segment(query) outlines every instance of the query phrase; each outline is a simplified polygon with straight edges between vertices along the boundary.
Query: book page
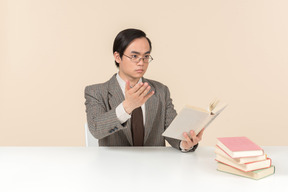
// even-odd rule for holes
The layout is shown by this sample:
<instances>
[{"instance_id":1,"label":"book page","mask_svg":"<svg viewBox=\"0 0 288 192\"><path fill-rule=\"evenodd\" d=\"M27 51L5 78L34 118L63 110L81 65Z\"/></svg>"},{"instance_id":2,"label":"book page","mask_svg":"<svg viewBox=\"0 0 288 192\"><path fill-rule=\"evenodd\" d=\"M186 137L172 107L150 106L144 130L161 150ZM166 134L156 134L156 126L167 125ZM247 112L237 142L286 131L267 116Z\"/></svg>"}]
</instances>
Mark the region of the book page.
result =
<instances>
[{"instance_id":1,"label":"book page","mask_svg":"<svg viewBox=\"0 0 288 192\"><path fill-rule=\"evenodd\" d=\"M207 125L208 121L209 113L197 110L194 109L186 106L180 112L175 118L170 125L165 131L162 135L164 136L173 138L181 140L185 140L183 133L186 132L188 133L191 130L197 131L200 132L200 131L203 127L202 128L203 123Z\"/></svg>"},{"instance_id":2,"label":"book page","mask_svg":"<svg viewBox=\"0 0 288 192\"><path fill-rule=\"evenodd\" d=\"M212 113L212 115L209 115L207 122L204 122L207 124L203 124L203 128L205 128L209 126L210 124L211 123L212 123L217 116L228 106L226 105L222 106L221 105L221 109L220 107L216 108L215 112L216 111L217 112ZM197 132L196 134L198 134Z\"/></svg>"},{"instance_id":3,"label":"book page","mask_svg":"<svg viewBox=\"0 0 288 192\"><path fill-rule=\"evenodd\" d=\"M217 105L212 111L213 114L218 115L225 109L228 105L224 103L224 104Z\"/></svg>"}]
</instances>

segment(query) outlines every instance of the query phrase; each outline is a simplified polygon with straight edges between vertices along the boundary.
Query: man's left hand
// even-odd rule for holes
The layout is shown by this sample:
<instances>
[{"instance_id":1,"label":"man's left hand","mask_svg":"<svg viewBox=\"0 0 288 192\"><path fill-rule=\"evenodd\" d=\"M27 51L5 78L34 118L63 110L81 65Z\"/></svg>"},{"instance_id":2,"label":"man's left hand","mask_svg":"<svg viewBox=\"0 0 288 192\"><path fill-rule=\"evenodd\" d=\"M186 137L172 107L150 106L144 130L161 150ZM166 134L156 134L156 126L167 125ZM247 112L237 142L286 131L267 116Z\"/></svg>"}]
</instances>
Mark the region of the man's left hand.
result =
<instances>
[{"instance_id":1,"label":"man's left hand","mask_svg":"<svg viewBox=\"0 0 288 192\"><path fill-rule=\"evenodd\" d=\"M188 133L184 132L183 135L185 139L181 141L181 147L186 150L188 150L192 148L192 147L196 145L201 141L203 133L204 133L204 127L198 134L197 136L193 130L191 130L188 135Z\"/></svg>"}]
</instances>

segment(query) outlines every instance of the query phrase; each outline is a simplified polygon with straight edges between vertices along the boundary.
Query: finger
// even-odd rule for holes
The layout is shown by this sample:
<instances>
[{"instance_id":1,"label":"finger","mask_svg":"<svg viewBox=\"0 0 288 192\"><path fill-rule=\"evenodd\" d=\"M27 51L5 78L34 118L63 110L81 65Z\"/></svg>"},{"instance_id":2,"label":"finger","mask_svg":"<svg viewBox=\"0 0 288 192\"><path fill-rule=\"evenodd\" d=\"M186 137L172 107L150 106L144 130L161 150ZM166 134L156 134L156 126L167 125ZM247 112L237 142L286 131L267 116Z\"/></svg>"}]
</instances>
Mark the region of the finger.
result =
<instances>
[{"instance_id":1,"label":"finger","mask_svg":"<svg viewBox=\"0 0 288 192\"><path fill-rule=\"evenodd\" d=\"M192 142L190 138L186 132L184 132L183 135L187 143L190 145Z\"/></svg>"},{"instance_id":2,"label":"finger","mask_svg":"<svg viewBox=\"0 0 288 192\"><path fill-rule=\"evenodd\" d=\"M150 90L151 88L149 85L145 88L144 86L146 85L142 86L144 87L144 91L139 95L145 97ZM139 89L139 91L140 91L140 90Z\"/></svg>"},{"instance_id":3,"label":"finger","mask_svg":"<svg viewBox=\"0 0 288 192\"><path fill-rule=\"evenodd\" d=\"M152 91L150 93L145 95L144 100L145 98L145 103L153 94L154 96L154 93L156 92Z\"/></svg>"},{"instance_id":4,"label":"finger","mask_svg":"<svg viewBox=\"0 0 288 192\"><path fill-rule=\"evenodd\" d=\"M149 84L145 82L144 84L142 83L143 84L137 91L137 93L139 96L143 94L143 93L146 89L148 86L151 87L148 85Z\"/></svg>"},{"instance_id":5,"label":"finger","mask_svg":"<svg viewBox=\"0 0 288 192\"><path fill-rule=\"evenodd\" d=\"M144 97L143 103L144 102L145 103L154 93L154 91L151 91L150 93L145 96Z\"/></svg>"},{"instance_id":6,"label":"finger","mask_svg":"<svg viewBox=\"0 0 288 192\"><path fill-rule=\"evenodd\" d=\"M130 90L130 82L128 80L126 81L125 92L126 92Z\"/></svg>"},{"instance_id":7,"label":"finger","mask_svg":"<svg viewBox=\"0 0 288 192\"><path fill-rule=\"evenodd\" d=\"M192 137L193 144L197 144L198 143L198 139L194 131L192 129L190 132L191 139Z\"/></svg>"},{"instance_id":8,"label":"finger","mask_svg":"<svg viewBox=\"0 0 288 192\"><path fill-rule=\"evenodd\" d=\"M143 85L143 83L141 82L139 83L137 83L134 87L130 88L130 91L133 93L139 92L138 91Z\"/></svg>"}]
</instances>

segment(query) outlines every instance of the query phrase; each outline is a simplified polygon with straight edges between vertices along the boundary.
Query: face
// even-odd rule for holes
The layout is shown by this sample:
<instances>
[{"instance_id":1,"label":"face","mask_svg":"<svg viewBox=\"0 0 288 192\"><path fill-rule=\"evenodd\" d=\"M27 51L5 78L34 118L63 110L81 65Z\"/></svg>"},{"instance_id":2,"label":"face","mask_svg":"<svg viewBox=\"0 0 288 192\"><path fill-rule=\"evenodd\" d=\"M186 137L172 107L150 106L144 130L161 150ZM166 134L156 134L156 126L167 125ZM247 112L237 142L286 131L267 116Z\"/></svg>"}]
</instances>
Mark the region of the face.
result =
<instances>
[{"instance_id":1,"label":"face","mask_svg":"<svg viewBox=\"0 0 288 192\"><path fill-rule=\"evenodd\" d=\"M120 77L124 80L128 80L132 83L134 83L138 82L140 78L144 75L148 67L149 63L144 63L142 58L138 63L133 62L130 58L135 57L139 57L143 58L149 56L150 54L150 47L148 41L145 37L142 38L138 38L132 41L128 46L124 52L124 54L121 59L120 56L116 51L114 54L115 59L119 64L119 73Z\"/></svg>"}]
</instances>

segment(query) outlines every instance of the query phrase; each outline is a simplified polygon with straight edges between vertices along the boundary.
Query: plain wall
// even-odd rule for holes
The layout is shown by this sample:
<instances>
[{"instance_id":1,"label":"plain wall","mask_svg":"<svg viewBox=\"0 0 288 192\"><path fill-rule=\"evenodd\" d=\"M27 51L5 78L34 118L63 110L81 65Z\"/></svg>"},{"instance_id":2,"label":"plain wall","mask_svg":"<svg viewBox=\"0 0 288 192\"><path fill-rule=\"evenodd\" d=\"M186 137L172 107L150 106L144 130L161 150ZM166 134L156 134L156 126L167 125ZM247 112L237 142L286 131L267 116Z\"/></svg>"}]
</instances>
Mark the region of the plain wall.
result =
<instances>
[{"instance_id":1,"label":"plain wall","mask_svg":"<svg viewBox=\"0 0 288 192\"><path fill-rule=\"evenodd\" d=\"M288 10L288 0L213 0L159 1L151 0L141 1L123 0L119 1L69 0L1 0L0 6L0 146L80 146L85 144L84 125L86 121L84 90L85 86L106 81L117 71L112 54L113 41L118 32L127 28L138 28L144 30L153 43L152 55L154 59L144 77L160 81L169 87L177 112L186 104L206 108L211 100L218 98L230 105L211 125L204 134L201 145L215 146L216 137L233 136L246 136L261 145L288 145L288 123L287 119L288 95Z\"/></svg>"}]
</instances>

